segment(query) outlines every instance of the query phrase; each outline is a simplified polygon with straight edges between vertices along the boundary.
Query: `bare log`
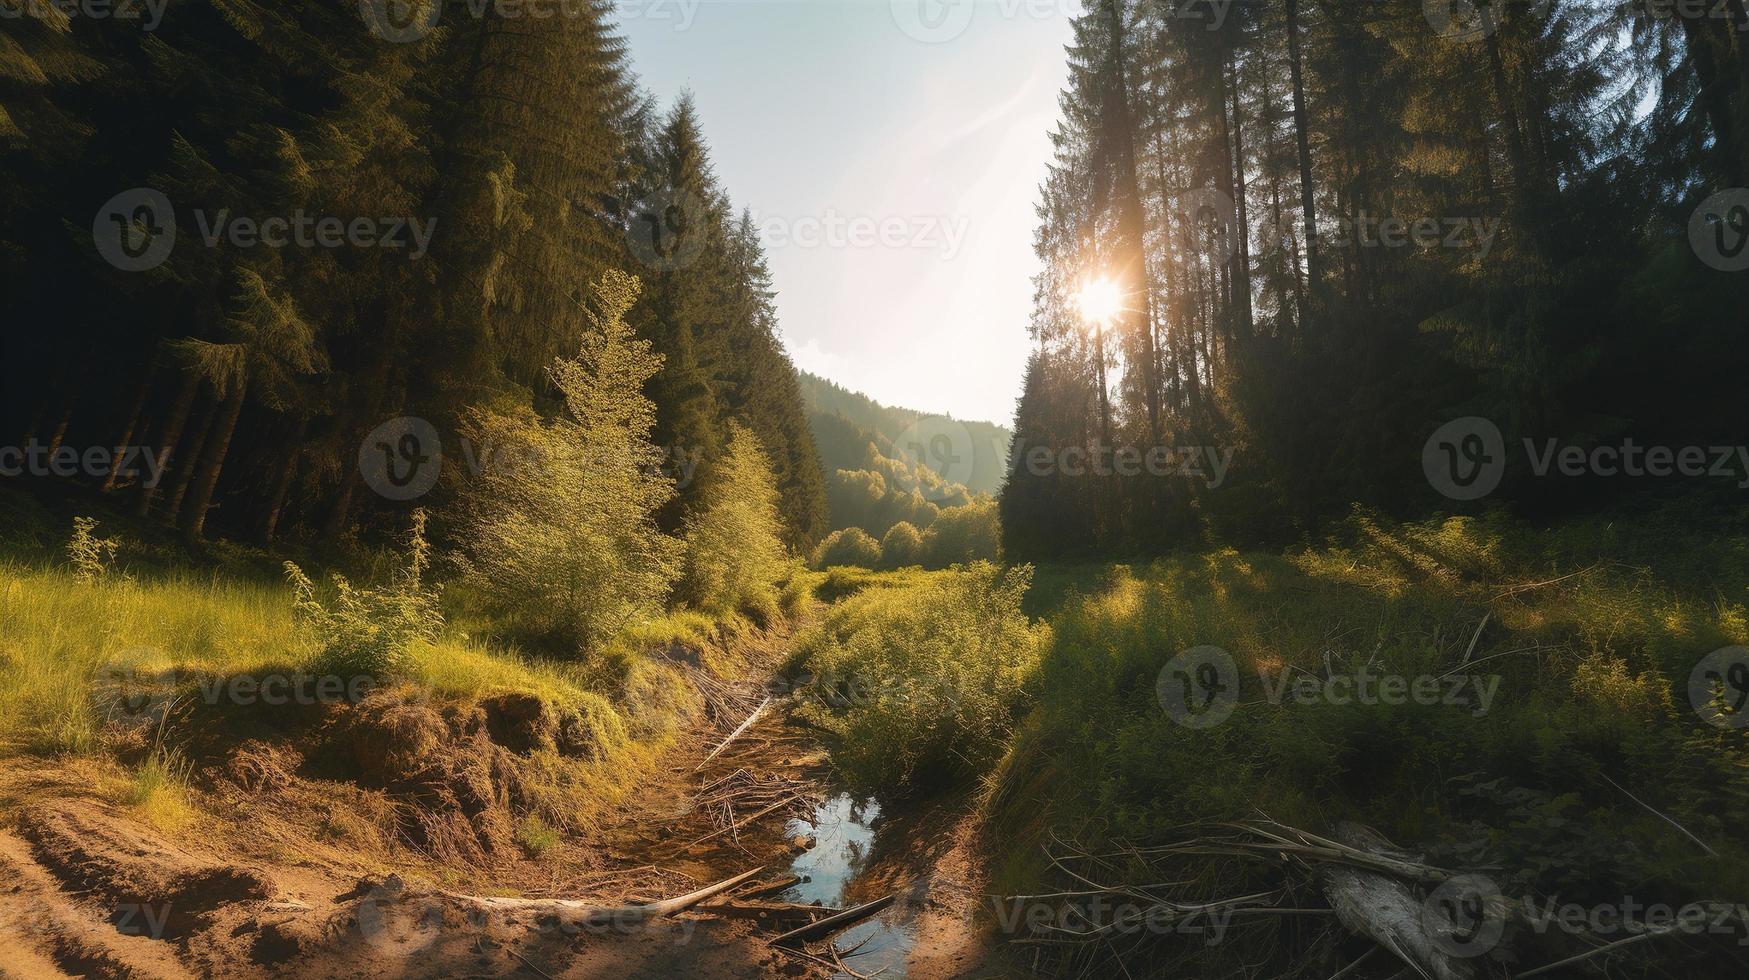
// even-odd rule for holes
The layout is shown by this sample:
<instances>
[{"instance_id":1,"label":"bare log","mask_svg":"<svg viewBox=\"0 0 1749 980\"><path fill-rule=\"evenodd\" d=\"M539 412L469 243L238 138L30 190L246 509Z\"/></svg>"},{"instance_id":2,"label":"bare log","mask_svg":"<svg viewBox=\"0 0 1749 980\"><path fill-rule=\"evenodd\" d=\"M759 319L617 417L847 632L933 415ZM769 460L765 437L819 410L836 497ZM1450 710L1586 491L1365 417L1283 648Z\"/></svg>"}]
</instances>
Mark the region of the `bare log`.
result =
<instances>
[{"instance_id":1,"label":"bare log","mask_svg":"<svg viewBox=\"0 0 1749 980\"><path fill-rule=\"evenodd\" d=\"M1343 925L1356 934L1369 937L1403 961L1419 976L1440 980L1473 980L1477 975L1473 962L1449 953L1425 922L1424 904L1404 878L1342 862L1325 865L1320 872L1325 895ZM1395 850L1380 834L1358 824L1344 823L1336 830L1337 843L1354 850L1392 856Z\"/></svg>"},{"instance_id":2,"label":"bare log","mask_svg":"<svg viewBox=\"0 0 1749 980\"><path fill-rule=\"evenodd\" d=\"M878 913L892 904L896 898L896 893L868 903L852 908L783 934L771 939L768 944L775 946L794 946L825 938Z\"/></svg>"}]
</instances>

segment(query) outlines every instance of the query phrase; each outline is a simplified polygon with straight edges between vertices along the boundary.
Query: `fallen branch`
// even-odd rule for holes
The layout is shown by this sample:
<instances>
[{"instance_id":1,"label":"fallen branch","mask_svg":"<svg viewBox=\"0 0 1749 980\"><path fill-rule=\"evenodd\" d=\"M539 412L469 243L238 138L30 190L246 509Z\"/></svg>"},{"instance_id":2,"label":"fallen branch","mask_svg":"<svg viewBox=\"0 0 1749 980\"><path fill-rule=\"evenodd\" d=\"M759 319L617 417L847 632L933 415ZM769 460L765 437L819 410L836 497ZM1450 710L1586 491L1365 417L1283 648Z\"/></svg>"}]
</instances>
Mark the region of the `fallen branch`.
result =
<instances>
[{"instance_id":1,"label":"fallen branch","mask_svg":"<svg viewBox=\"0 0 1749 980\"><path fill-rule=\"evenodd\" d=\"M447 892L441 893L448 898L490 909L578 915L583 924L618 924L639 922L678 914L740 884L763 871L763 867L758 867L684 895L652 903L617 907L602 907L579 901L562 899L531 899L476 896Z\"/></svg>"},{"instance_id":2,"label":"fallen branch","mask_svg":"<svg viewBox=\"0 0 1749 980\"><path fill-rule=\"evenodd\" d=\"M892 904L896 898L896 893L868 903L852 908L818 921L780 935L770 940L768 945L778 946L799 945L827 937L878 913Z\"/></svg>"},{"instance_id":3,"label":"fallen branch","mask_svg":"<svg viewBox=\"0 0 1749 980\"><path fill-rule=\"evenodd\" d=\"M726 738L720 743L695 767L694 772L698 771L708 764L741 735L761 716L772 700L768 695L753 712Z\"/></svg>"},{"instance_id":4,"label":"fallen branch","mask_svg":"<svg viewBox=\"0 0 1749 980\"><path fill-rule=\"evenodd\" d=\"M736 831L781 807L801 798L801 794L790 794L790 795L735 823L717 830L684 846L681 850L688 850L725 833Z\"/></svg>"}]
</instances>

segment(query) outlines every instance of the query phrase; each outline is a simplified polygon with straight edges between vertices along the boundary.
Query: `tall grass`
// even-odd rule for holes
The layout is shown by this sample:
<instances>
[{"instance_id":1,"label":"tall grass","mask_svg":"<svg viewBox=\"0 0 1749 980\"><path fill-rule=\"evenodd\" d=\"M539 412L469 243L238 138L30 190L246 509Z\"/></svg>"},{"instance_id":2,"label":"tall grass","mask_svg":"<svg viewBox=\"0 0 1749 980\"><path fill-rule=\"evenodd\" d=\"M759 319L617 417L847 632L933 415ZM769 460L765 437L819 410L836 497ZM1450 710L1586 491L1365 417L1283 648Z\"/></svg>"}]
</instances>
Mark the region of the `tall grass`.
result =
<instances>
[{"instance_id":1,"label":"tall grass","mask_svg":"<svg viewBox=\"0 0 1749 980\"><path fill-rule=\"evenodd\" d=\"M1696 533L1662 523L1579 522L1550 532L1497 517L1394 525L1357 513L1337 539L1287 555L1224 551L1128 566L1043 569L1032 605L1052 626L1035 685L1039 703L997 774L991 817L1014 855L1034 855L1046 825L1083 828L1090 838L1158 841L1183 834L1186 823L1267 816L1316 831L1353 817L1458 865L1492 867L1503 885L1572 897L1715 898L1749 889L1749 837L1732 817L1749 797L1749 734L1706 727L1688 704L1689 671L1712 650L1749 641L1744 610L1749 594L1749 549L1741 531ZM1354 673L1363 665L1380 674L1498 678L1497 694L1484 714L1477 704L1270 702L1268 682ZM1171 657L1201 644L1224 648L1238 664L1237 705L1229 721L1201 730L1181 725L1164 711L1156 684ZM1016 887L1044 873L1036 858L1020 857L1006 872ZM1710 857L1665 821L1665 815L1706 841L1720 856Z\"/></svg>"}]
</instances>

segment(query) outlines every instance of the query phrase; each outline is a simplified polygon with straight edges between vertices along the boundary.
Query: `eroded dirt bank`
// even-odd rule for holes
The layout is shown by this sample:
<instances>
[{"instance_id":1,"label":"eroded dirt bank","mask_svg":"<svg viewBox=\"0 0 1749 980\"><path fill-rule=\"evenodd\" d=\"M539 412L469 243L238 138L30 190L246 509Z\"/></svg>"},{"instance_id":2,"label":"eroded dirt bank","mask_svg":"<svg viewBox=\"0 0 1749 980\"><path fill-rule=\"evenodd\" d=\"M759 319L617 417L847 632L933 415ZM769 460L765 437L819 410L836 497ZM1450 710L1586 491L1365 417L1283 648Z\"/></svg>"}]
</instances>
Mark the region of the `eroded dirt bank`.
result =
<instances>
[{"instance_id":1,"label":"eroded dirt bank","mask_svg":"<svg viewBox=\"0 0 1749 980\"><path fill-rule=\"evenodd\" d=\"M98 762L12 758L0 764L0 933L8 938L0 969L6 976L586 977L999 976L985 961L986 937L973 922L980 886L970 848L970 824L952 804L896 815L836 793L822 744L756 681L712 688L704 718L657 761L613 822L564 841L539 861L518 848L511 814L536 749L564 751L568 720L508 701L460 718L428 704L370 698L323 721L320 739L253 740L209 752L195 774L204 813L176 831L161 831L113 800L116 774ZM879 912L776 944L772 940L872 902Z\"/></svg>"}]
</instances>

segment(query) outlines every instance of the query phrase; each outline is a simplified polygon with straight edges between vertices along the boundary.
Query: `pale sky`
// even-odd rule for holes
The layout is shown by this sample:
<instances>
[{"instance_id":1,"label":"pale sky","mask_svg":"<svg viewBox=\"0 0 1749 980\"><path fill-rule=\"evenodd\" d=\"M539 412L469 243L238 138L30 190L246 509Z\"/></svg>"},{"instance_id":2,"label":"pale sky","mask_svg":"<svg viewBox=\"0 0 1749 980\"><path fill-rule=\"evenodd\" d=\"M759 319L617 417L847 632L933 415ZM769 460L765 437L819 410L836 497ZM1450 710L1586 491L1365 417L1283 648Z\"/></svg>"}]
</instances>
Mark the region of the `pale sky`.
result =
<instances>
[{"instance_id":1,"label":"pale sky","mask_svg":"<svg viewBox=\"0 0 1749 980\"><path fill-rule=\"evenodd\" d=\"M619 20L639 80L667 106L684 87L692 89L718 177L738 208L751 208L764 231L786 344L798 365L886 403L1009 424L1028 352L1034 210L1048 160L1075 0L619 0Z\"/></svg>"}]
</instances>

